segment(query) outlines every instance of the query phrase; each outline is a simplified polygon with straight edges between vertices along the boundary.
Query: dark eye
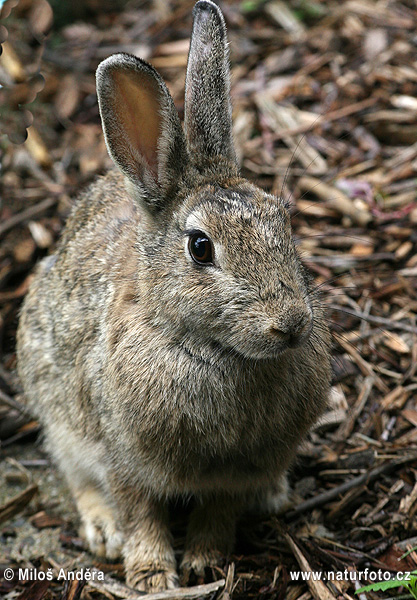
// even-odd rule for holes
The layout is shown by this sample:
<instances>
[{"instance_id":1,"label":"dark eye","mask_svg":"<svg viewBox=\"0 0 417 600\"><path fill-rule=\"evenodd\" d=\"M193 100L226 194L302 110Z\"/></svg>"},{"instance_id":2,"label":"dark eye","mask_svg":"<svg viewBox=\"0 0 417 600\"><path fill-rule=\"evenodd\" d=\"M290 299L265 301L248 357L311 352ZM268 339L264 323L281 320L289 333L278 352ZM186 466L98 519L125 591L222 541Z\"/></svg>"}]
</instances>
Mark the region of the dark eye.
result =
<instances>
[{"instance_id":1,"label":"dark eye","mask_svg":"<svg viewBox=\"0 0 417 600\"><path fill-rule=\"evenodd\" d=\"M213 264L213 248L211 240L202 232L196 232L190 235L188 246L189 252L194 261L198 264L203 265L209 265Z\"/></svg>"}]
</instances>

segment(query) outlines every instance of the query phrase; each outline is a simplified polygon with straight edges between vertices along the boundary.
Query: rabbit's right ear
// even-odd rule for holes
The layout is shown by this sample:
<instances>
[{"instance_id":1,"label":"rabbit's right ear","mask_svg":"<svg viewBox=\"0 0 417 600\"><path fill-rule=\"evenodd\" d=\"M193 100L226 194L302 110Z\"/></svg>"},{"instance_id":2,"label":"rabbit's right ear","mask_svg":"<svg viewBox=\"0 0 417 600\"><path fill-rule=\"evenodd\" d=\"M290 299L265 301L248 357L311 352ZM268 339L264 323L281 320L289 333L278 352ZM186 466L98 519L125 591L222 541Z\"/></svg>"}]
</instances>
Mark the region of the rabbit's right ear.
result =
<instances>
[{"instance_id":1,"label":"rabbit's right ear","mask_svg":"<svg viewBox=\"0 0 417 600\"><path fill-rule=\"evenodd\" d=\"M237 163L232 133L232 110L230 94L230 73L227 34L224 19L220 8L210 0L199 0L193 10L194 19L187 68L185 92L185 114L184 121L188 148L191 156L197 155L204 159L222 157L229 159L233 163Z\"/></svg>"},{"instance_id":2,"label":"rabbit's right ear","mask_svg":"<svg viewBox=\"0 0 417 600\"><path fill-rule=\"evenodd\" d=\"M140 198L153 210L162 209L176 189L187 162L187 155L184 136L174 103L164 82L152 66L132 55L121 53L112 56L100 63L96 73L99 108L108 152L115 163L133 185L133 190L138 189Z\"/></svg>"}]
</instances>

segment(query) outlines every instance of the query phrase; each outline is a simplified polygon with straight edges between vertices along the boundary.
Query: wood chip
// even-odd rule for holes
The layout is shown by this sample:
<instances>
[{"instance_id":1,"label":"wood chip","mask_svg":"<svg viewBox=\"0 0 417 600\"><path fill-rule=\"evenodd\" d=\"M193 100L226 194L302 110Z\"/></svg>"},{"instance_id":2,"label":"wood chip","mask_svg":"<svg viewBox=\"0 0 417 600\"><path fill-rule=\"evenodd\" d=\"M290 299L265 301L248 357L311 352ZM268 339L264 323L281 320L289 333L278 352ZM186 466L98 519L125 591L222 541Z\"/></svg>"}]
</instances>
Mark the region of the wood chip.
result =
<instances>
[{"instance_id":1,"label":"wood chip","mask_svg":"<svg viewBox=\"0 0 417 600\"><path fill-rule=\"evenodd\" d=\"M129 587L119 583L106 576L106 581L89 581L88 586L93 589L99 591L107 592L118 598L123 598L123 600L155 600L196 600L210 596L225 586L225 580L223 579L207 584L184 588L179 588L153 593L144 594L143 592L138 592Z\"/></svg>"},{"instance_id":2,"label":"wood chip","mask_svg":"<svg viewBox=\"0 0 417 600\"><path fill-rule=\"evenodd\" d=\"M28 504L38 491L38 485L33 484L28 486L24 491L18 494L1 506L0 507L0 524L10 519L17 514L23 511Z\"/></svg>"},{"instance_id":3,"label":"wood chip","mask_svg":"<svg viewBox=\"0 0 417 600\"><path fill-rule=\"evenodd\" d=\"M415 503L417 500L417 483L416 483L413 488L410 494L409 494L402 499L400 503L399 512L404 515L408 516L409 512L410 512L412 507Z\"/></svg>"},{"instance_id":4,"label":"wood chip","mask_svg":"<svg viewBox=\"0 0 417 600\"><path fill-rule=\"evenodd\" d=\"M375 382L374 376L370 375L365 378L363 385L356 401L350 412L346 421L341 424L334 436L334 439L340 441L349 437L353 430L357 419L358 419L361 414L370 395Z\"/></svg>"},{"instance_id":5,"label":"wood chip","mask_svg":"<svg viewBox=\"0 0 417 600\"><path fill-rule=\"evenodd\" d=\"M411 349L401 336L393 332L392 332L384 336L384 345L396 352L400 354L406 354L410 353Z\"/></svg>"},{"instance_id":6,"label":"wood chip","mask_svg":"<svg viewBox=\"0 0 417 600\"><path fill-rule=\"evenodd\" d=\"M315 600L336 600L336 598L322 581L319 580L315 581L312 577L306 582L312 595ZM300 567L301 571L311 573L313 570L311 566L292 537L286 533L285 538L293 553Z\"/></svg>"},{"instance_id":7,"label":"wood chip","mask_svg":"<svg viewBox=\"0 0 417 600\"><path fill-rule=\"evenodd\" d=\"M355 204L351 199L338 189L322 182L318 179L306 176L300 179L298 183L299 187L304 191L320 197L329 207L350 218L356 223L361 225L365 225L371 221L372 217L369 212Z\"/></svg>"}]
</instances>

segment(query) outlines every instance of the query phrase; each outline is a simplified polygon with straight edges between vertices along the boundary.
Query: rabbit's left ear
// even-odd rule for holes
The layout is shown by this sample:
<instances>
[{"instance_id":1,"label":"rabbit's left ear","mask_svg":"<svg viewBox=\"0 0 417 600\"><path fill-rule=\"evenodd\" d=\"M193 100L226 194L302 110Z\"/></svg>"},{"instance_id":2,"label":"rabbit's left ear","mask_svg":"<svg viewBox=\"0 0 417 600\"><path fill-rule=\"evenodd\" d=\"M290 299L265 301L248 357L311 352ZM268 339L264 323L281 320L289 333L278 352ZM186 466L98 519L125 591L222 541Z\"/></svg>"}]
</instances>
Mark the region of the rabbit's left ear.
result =
<instances>
[{"instance_id":1,"label":"rabbit's left ear","mask_svg":"<svg viewBox=\"0 0 417 600\"><path fill-rule=\"evenodd\" d=\"M193 11L194 19L187 68L185 94L185 116L184 120L187 144L191 157L196 151L201 158L214 158L222 156L236 163L236 157L232 134L232 109L230 95L230 74L227 36L225 22L221 11L215 3L209 0L200 0L195 6Z\"/></svg>"},{"instance_id":2,"label":"rabbit's left ear","mask_svg":"<svg viewBox=\"0 0 417 600\"><path fill-rule=\"evenodd\" d=\"M144 61L128 54L120 53L112 56L102 62L97 69L97 91L100 111L106 143L109 153L115 163L139 193L139 197L150 209L159 210L169 202L187 165L187 156L185 139L174 103L165 84L155 69Z\"/></svg>"}]
</instances>

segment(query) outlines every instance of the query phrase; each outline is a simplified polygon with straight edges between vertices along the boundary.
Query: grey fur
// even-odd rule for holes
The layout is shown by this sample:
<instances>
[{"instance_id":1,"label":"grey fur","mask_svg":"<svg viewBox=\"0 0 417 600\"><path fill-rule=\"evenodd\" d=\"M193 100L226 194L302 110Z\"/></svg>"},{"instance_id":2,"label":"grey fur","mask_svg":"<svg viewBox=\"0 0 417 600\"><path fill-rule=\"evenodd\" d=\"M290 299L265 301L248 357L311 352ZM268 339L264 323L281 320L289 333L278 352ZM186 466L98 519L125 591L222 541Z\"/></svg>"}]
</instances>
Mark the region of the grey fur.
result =
<instances>
[{"instance_id":1,"label":"grey fur","mask_svg":"<svg viewBox=\"0 0 417 600\"><path fill-rule=\"evenodd\" d=\"M221 156L235 163L236 156L232 138L232 109L230 97L230 78L228 45L224 18L218 6L209 0L199 0L193 10L194 20L187 68L185 92L185 113L184 120L187 142L190 151L205 157L205 161L200 165L203 170L207 164L207 157L216 159Z\"/></svg>"},{"instance_id":2,"label":"grey fur","mask_svg":"<svg viewBox=\"0 0 417 600\"><path fill-rule=\"evenodd\" d=\"M77 502L84 532L92 551L113 558L122 551L128 584L143 590L166 589L179 584L166 516L166 502L169 497L194 495L199 502L190 520L181 571L186 575L214 564L232 548L236 517L255 500L271 507L285 505L285 473L301 440L326 407L330 379L329 336L320 307L311 299L309 282L295 250L288 212L283 202L237 176L230 130L230 103L227 79L217 88L225 113L215 112L211 143L205 130L215 74L209 70L225 62L225 30L220 11L205 0L196 4L191 56L210 33L216 40L213 59L200 66L189 58L194 77L188 77L188 149L170 98L158 74L144 62L122 54L103 62L98 71L98 96L109 152L124 175L113 169L79 197L53 259L42 260L24 303L18 331L18 369L30 407L43 424L47 446L65 476ZM126 150L126 136L133 140L129 124L117 125L120 106L111 99L125 97L143 83L151 90L149 106L157 105L159 144ZM190 231L203 230L214 243L214 265L198 266L186 250ZM208 92L199 96L194 86L202 86L208 81ZM207 70L207 79L197 77L199 67ZM128 80L116 76L128 69ZM204 132L199 144L196 132Z\"/></svg>"}]
</instances>

